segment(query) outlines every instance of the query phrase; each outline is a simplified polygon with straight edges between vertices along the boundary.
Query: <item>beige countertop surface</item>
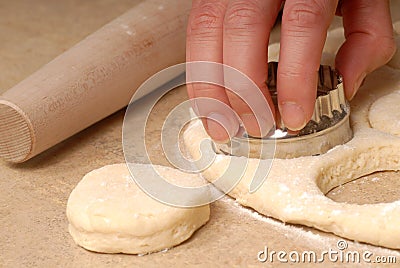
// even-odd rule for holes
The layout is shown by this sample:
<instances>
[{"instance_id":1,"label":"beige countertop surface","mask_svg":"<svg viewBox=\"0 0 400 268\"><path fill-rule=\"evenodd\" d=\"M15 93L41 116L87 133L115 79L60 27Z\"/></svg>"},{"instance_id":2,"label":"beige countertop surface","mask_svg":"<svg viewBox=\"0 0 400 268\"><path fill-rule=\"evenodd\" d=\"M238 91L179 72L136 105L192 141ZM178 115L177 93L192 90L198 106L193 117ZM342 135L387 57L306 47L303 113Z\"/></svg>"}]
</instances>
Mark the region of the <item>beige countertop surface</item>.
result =
<instances>
[{"instance_id":1,"label":"beige countertop surface","mask_svg":"<svg viewBox=\"0 0 400 268\"><path fill-rule=\"evenodd\" d=\"M274 263L258 263L256 254L267 246L271 250L301 251L310 250L320 252L331 249L335 250L339 237L301 226L287 224L268 218L261 217L250 210L242 208L229 198L225 197L211 205L211 218L208 224L195 233L193 237L181 245L167 251L143 256L98 254L87 251L75 245L67 229L68 223L65 212L69 194L85 174L91 170L109 164L124 162L121 140L121 133L124 111L120 111L49 150L26 163L17 165L0 162L0 267L164 267L203 266L214 267L237 266L247 267L258 266L282 266L288 264ZM79 41L139 2L134 0L52 0L16 0L12 1L0 0L0 94ZM400 199L400 172L383 172L370 175L334 189L327 195L335 201L357 203L367 203L388 202ZM162 155L159 129L167 110L186 99L185 88L178 88L161 101L153 112L148 134L151 155ZM397 266L400 262L400 252L355 242L348 241L349 250L361 252L368 250L377 256L397 256ZM327 261L322 267L342 267L343 263ZM168 164L165 159L157 157L158 164ZM378 265L361 263L353 266L365 267ZM299 264L301 268L311 264ZM392 267L387 264L382 267Z\"/></svg>"}]
</instances>

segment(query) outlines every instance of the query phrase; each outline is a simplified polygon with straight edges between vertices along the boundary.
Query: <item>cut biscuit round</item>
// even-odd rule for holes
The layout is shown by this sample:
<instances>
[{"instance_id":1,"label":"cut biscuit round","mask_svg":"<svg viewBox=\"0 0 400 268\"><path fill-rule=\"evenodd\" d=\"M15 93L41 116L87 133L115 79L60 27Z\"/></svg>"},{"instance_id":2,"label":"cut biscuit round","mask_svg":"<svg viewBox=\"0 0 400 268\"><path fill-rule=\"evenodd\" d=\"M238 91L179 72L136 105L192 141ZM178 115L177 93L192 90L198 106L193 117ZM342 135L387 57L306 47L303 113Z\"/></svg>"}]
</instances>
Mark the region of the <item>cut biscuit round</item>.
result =
<instances>
[{"instance_id":1,"label":"cut biscuit round","mask_svg":"<svg viewBox=\"0 0 400 268\"><path fill-rule=\"evenodd\" d=\"M210 210L209 205L193 208L179 208L166 205L153 199L141 190L133 180L126 164L116 164L103 167L88 173L72 192L69 198L67 208L67 215L69 222L69 231L76 243L86 249L91 251L107 253L145 254L170 248L181 243L191 237L193 233L209 220ZM145 174L146 169L155 168L159 174L168 181L182 180L186 183L191 180L198 181L200 176L193 174L188 174L172 168L139 164L130 164L130 168L135 168L137 172Z\"/></svg>"},{"instance_id":2,"label":"cut biscuit round","mask_svg":"<svg viewBox=\"0 0 400 268\"><path fill-rule=\"evenodd\" d=\"M370 125L374 128L393 135L400 136L400 109L398 109L398 105L400 102L400 91L396 91L380 98L373 103L369 111L369 119Z\"/></svg>"}]
</instances>

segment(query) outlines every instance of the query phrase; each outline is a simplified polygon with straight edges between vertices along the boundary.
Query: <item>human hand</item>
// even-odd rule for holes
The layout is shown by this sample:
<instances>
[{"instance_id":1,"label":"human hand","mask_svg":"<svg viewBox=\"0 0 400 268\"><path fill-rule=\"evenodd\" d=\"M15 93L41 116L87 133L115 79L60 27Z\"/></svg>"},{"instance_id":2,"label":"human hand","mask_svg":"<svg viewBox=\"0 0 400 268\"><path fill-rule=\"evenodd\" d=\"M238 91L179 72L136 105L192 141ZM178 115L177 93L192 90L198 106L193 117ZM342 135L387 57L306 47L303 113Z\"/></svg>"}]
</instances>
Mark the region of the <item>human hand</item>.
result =
<instances>
[{"instance_id":1,"label":"human hand","mask_svg":"<svg viewBox=\"0 0 400 268\"><path fill-rule=\"evenodd\" d=\"M302 129L312 117L316 96L317 74L328 28L336 14L343 16L346 40L336 56L336 69L342 74L347 98L352 99L367 74L389 61L396 49L393 34L388 0L318 0L287 0L283 10L281 33L281 45L278 75L278 98L279 110L285 126L294 131ZM187 34L187 61L206 61L222 63L237 69L254 81L271 107L273 107L265 82L267 78L268 44L270 33L283 1L277 0L193 0L192 9L189 20ZM236 95L220 86L203 84L188 85L189 98L207 97L215 99L230 106L239 116L245 126L248 133L253 136L265 136L274 125L274 121L257 117L246 103ZM239 120L217 107L207 107L203 106L198 107L203 116L212 115L210 119L203 120L206 130L214 140L225 141L236 134L239 127ZM255 92L244 92L244 96L251 96Z\"/></svg>"}]
</instances>

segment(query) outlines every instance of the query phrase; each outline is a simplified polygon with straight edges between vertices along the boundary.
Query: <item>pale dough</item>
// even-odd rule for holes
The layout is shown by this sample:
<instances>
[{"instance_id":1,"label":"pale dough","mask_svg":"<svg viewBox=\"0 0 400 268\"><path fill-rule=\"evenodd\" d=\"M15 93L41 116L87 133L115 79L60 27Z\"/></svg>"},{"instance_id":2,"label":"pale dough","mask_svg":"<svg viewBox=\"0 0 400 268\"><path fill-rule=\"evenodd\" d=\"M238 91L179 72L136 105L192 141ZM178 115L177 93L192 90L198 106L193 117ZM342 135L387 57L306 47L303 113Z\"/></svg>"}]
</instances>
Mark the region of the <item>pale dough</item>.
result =
<instances>
[{"instance_id":1,"label":"pale dough","mask_svg":"<svg viewBox=\"0 0 400 268\"><path fill-rule=\"evenodd\" d=\"M392 134L400 137L400 111L399 107L400 101L400 91L396 91L380 98L372 104L369 113L369 121L372 127L378 130Z\"/></svg>"},{"instance_id":2,"label":"pale dough","mask_svg":"<svg viewBox=\"0 0 400 268\"><path fill-rule=\"evenodd\" d=\"M399 111L400 70L384 66L368 76L365 83L360 91L352 102L351 124L354 132L354 138L346 144L335 147L325 154L318 156L303 157L294 159L274 159L268 177L259 189L253 193L249 193L249 186L258 165L268 168L270 161L265 160L241 158L222 155L217 155L211 166L202 173L207 180L213 181L221 177L232 159L249 163L241 180L229 194L244 206L250 207L265 215L287 222L306 225L350 239L395 249L400 249L400 202L361 205L335 202L324 195L335 187L373 172L389 170L400 170L400 137L396 136L400 131L400 124L394 124L400 120ZM193 121L184 134L185 145L193 158L200 158L199 145L202 140L209 138L204 130L200 121ZM338 48L329 48L334 52ZM213 150L206 150L209 154ZM339 40L337 46L343 41ZM391 125L389 130L386 125Z\"/></svg>"},{"instance_id":3,"label":"pale dough","mask_svg":"<svg viewBox=\"0 0 400 268\"><path fill-rule=\"evenodd\" d=\"M179 244L186 240L199 228L209 220L210 210L209 205L196 208L179 208L168 206L154 200L145 194L133 181L125 163L102 167L87 174L72 192L69 198L67 208L67 214L69 222L69 231L76 243L89 250L98 252L109 253L143 254L163 250ZM180 180L184 181L197 180L199 175L183 173L168 167L155 166L158 172L169 181L175 181ZM144 172L151 166L139 164L132 164L134 168Z\"/></svg>"}]
</instances>

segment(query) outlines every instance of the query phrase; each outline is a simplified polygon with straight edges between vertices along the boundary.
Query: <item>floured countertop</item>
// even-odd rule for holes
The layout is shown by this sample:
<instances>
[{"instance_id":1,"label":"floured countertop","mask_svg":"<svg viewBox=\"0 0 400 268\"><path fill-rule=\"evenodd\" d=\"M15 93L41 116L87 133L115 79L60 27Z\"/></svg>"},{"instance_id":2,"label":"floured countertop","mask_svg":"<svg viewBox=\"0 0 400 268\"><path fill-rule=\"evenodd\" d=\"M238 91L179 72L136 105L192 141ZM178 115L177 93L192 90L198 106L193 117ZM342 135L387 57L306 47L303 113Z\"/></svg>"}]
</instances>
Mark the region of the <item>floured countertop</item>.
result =
<instances>
[{"instance_id":1,"label":"floured countertop","mask_svg":"<svg viewBox=\"0 0 400 268\"><path fill-rule=\"evenodd\" d=\"M112 255L91 253L75 245L67 230L68 223L65 213L67 200L70 192L86 173L99 167L124 161L121 142L121 132L124 110L115 114L24 164L12 165L0 161L0 259L0 267L24 267L29 266L52 267L108 267L112 266L133 267L179 267L193 265L218 267L233 266L267 266L272 264L257 262L257 254L267 246L270 251L314 251L318 253L328 249L336 250L339 237L301 226L287 225L275 220L263 217L251 210L243 208L226 196L212 205L210 222L185 243L168 251L144 256ZM134 0L94 0L80 1L76 0L62 1L36 0L34 4L27 0L0 1L0 92L3 92L76 43L86 36L139 2ZM400 199L400 172L386 172L373 174L337 188L329 193L329 197L339 202L364 203L389 202ZM172 92L158 104L153 114L148 133L150 154L157 160L156 164L168 165L168 161L158 156L162 155L159 132L160 126L167 111L187 98L184 87ZM400 252L363 244L347 241L349 250L363 252L369 250L376 256L395 256L400 264ZM328 267L342 267L343 263L326 261ZM400 12L400 1L392 2ZM274 261L273 266L279 266L280 262ZM358 267L367 267L362 262ZM299 266L309 267L308 263Z\"/></svg>"}]
</instances>

